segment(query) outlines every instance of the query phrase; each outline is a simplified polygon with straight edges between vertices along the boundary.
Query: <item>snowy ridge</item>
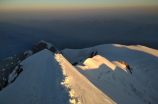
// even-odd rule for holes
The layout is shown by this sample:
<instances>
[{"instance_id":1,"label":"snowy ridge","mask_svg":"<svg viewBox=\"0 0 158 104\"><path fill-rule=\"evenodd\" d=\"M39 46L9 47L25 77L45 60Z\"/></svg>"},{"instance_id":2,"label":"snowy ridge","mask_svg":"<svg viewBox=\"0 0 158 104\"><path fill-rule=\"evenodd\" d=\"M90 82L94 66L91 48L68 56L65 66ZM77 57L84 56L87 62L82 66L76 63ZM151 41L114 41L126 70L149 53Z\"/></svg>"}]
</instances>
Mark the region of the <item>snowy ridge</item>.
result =
<instances>
[{"instance_id":1,"label":"snowy ridge","mask_svg":"<svg viewBox=\"0 0 158 104\"><path fill-rule=\"evenodd\" d=\"M5 88L0 92L0 104L54 104L52 103L61 104L69 104L69 95L65 89L61 84L63 77L61 70L61 69L55 59L53 54L49 51L48 50L44 50L42 51L37 53L31 56L26 59L21 63L23 66L23 71L15 81L15 82L11 84Z\"/></svg>"},{"instance_id":2,"label":"snowy ridge","mask_svg":"<svg viewBox=\"0 0 158 104\"><path fill-rule=\"evenodd\" d=\"M62 57L58 54L59 55L55 55L55 59L57 60L57 63L58 61L61 66L64 77L63 82L62 80L61 85L65 86L68 92L69 92L69 96L71 97L69 100L70 103L73 104L80 104L79 100L76 98L74 98L75 93L73 89L72 91L70 84L69 86L69 79L67 75L66 77L66 73L65 66L64 67L63 62L65 62L65 60L61 58Z\"/></svg>"},{"instance_id":3,"label":"snowy ridge","mask_svg":"<svg viewBox=\"0 0 158 104\"><path fill-rule=\"evenodd\" d=\"M95 46L95 47L78 50L68 49L64 50L60 53L54 53L46 49L43 50L32 55L19 64L22 65L23 71L19 75L15 81L5 88L0 92L0 104L157 104L158 100L157 98L158 94L158 86L157 82L158 76L157 77L158 69L158 55L157 50L142 46L128 46L116 44L107 44L105 45ZM126 64L119 63L121 61L127 63L131 69L128 68ZM77 65L73 65L71 64L78 61ZM16 69L13 73L16 78Z\"/></svg>"},{"instance_id":4,"label":"snowy ridge","mask_svg":"<svg viewBox=\"0 0 158 104\"><path fill-rule=\"evenodd\" d=\"M90 52L94 48L98 51L98 55L93 57L94 58L83 58L87 55L80 56L78 52L80 52L81 50L84 54L84 49L79 50L76 52L77 50L71 50L71 53L67 52L67 50L63 50L64 55L69 56L68 59L73 60L74 58L78 58L84 61L79 62L77 66L75 66L79 71L95 85L106 94L107 94L118 103L123 104L129 104L124 98L128 99L128 101L132 101L130 103L135 103L140 104L141 102L147 104L155 104L158 100L156 97L158 96L157 91L158 85L156 82L158 78L157 76L158 60L157 56L158 54L158 50L153 49L143 46L137 45L139 46L128 46L116 44L107 44L103 45L97 46L91 48L87 48L86 47L85 52ZM120 60L127 62L133 70L132 71L132 75L129 70L130 69L127 69L125 65L119 63ZM123 96L118 99L117 100L116 95L120 95ZM109 85L115 88L113 89L114 88L102 87L103 86L110 86ZM112 88L115 93L111 93ZM108 89L110 91L108 91L104 89ZM116 88L115 86L117 86L117 90Z\"/></svg>"},{"instance_id":5,"label":"snowy ridge","mask_svg":"<svg viewBox=\"0 0 158 104\"><path fill-rule=\"evenodd\" d=\"M79 72L60 54L55 54L55 56L49 51L45 49L29 57L20 63L23 65L23 72L17 78L14 83L12 83L1 91L0 94L0 104L53 104L98 104L104 104L102 103L109 104L114 104L116 103L103 93L96 87L85 77Z\"/></svg>"},{"instance_id":6,"label":"snowy ridge","mask_svg":"<svg viewBox=\"0 0 158 104\"><path fill-rule=\"evenodd\" d=\"M85 77L75 68L60 54L56 54L61 58L56 58L61 61L59 61L61 66L64 70L63 72L65 73L66 79L63 83L68 88L70 89L69 93L71 97L70 102L70 103L77 104L117 104L105 94L96 87Z\"/></svg>"}]
</instances>

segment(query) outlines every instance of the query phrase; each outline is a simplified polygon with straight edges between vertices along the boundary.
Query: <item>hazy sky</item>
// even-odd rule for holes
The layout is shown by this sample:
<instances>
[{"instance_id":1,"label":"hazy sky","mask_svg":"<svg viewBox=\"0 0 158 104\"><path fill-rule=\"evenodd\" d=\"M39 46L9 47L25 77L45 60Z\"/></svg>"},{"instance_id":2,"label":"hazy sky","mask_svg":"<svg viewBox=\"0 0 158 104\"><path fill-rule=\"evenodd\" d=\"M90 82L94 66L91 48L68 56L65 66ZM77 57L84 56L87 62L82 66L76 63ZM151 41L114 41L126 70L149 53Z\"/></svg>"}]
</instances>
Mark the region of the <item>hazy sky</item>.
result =
<instances>
[{"instance_id":1,"label":"hazy sky","mask_svg":"<svg viewBox=\"0 0 158 104\"><path fill-rule=\"evenodd\" d=\"M149 5L158 4L158 0L0 0L0 9L6 10L23 9L49 9L54 8L58 9L75 8L99 8L108 6L109 7L123 6L136 5Z\"/></svg>"},{"instance_id":2,"label":"hazy sky","mask_svg":"<svg viewBox=\"0 0 158 104\"><path fill-rule=\"evenodd\" d=\"M97 15L101 17L103 17L107 15L111 15L115 14L116 15L131 14L133 13L135 15L145 15L143 14L150 15L156 15L156 14L158 7L158 0L0 0L0 19L5 18L48 18L71 17L77 17L84 16L86 17L87 15L92 17Z\"/></svg>"}]
</instances>

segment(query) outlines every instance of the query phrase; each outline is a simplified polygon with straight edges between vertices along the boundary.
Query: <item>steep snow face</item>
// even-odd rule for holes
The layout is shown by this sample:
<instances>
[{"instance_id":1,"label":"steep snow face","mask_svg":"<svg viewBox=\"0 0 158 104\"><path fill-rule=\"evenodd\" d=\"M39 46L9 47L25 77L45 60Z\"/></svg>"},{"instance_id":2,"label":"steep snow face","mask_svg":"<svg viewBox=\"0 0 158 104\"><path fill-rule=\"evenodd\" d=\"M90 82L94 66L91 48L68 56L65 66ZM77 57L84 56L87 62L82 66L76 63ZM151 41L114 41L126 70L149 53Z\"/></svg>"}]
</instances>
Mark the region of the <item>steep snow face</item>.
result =
<instances>
[{"instance_id":1,"label":"steep snow face","mask_svg":"<svg viewBox=\"0 0 158 104\"><path fill-rule=\"evenodd\" d=\"M49 51L48 50L44 50L31 56L26 59L21 63L23 66L23 71L15 81L5 88L0 92L0 104L68 104L70 99L69 94L66 90L66 89L61 83L64 78L60 67L58 63L55 59L53 54Z\"/></svg>"},{"instance_id":2,"label":"steep snow face","mask_svg":"<svg viewBox=\"0 0 158 104\"><path fill-rule=\"evenodd\" d=\"M114 44L108 44L106 45L102 45L90 48L89 49L85 49L85 53L89 52L93 49L94 49L98 52L97 55L92 58L82 58L86 56L86 54L84 54L84 49L82 49L83 56L80 56L79 53L82 50L78 50L76 53L77 50L71 50L71 52L67 52L67 50L63 50L64 55L68 56L68 59L72 60L76 58L84 61L79 62L77 66L74 66L97 87L103 92L117 103L124 104L133 104L135 103L131 101L139 101L143 103L149 104L151 103L156 104L158 101L157 97L158 95L158 84L156 83L158 78L157 76L158 72L157 67L158 69L158 50L153 49L143 46L137 45L139 46L129 46ZM124 65L118 62L118 61L126 61L124 62L128 63L132 70L132 74L131 74L129 69ZM117 98L118 94L119 95L123 96ZM129 101L131 102L126 102ZM137 103L139 102L134 102Z\"/></svg>"}]
</instances>

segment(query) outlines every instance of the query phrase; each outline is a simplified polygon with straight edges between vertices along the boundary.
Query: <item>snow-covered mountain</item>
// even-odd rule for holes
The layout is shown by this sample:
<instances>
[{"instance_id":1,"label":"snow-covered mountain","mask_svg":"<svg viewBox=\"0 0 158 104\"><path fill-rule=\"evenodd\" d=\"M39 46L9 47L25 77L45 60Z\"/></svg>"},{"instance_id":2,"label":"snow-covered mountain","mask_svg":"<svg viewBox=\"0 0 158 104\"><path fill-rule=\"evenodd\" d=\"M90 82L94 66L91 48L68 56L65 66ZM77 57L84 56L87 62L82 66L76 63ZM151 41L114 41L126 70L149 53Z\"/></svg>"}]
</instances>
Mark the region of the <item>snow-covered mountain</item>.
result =
<instances>
[{"instance_id":1,"label":"snow-covered mountain","mask_svg":"<svg viewBox=\"0 0 158 104\"><path fill-rule=\"evenodd\" d=\"M144 103L149 104L156 104L158 101L157 97L158 95L158 85L156 82L158 78L157 76L158 72L157 67L158 69L158 50L139 45L132 46L128 46L116 44L104 44L106 45L101 45L89 48L81 49L68 49L62 50L62 52L63 56L73 64L76 63L75 68L77 69L84 75L95 85L106 94L119 104L131 104L128 102L124 103L128 97L130 97L138 99ZM128 65L125 65L119 62L119 61L123 61L127 63L131 69L130 71L127 66ZM122 96L122 92L127 96L125 97ZM93 54L94 57L91 58L89 57ZM120 95L123 97L116 97ZM121 98L123 102L121 102ZM132 100L128 100L126 101L130 101Z\"/></svg>"},{"instance_id":2,"label":"snow-covered mountain","mask_svg":"<svg viewBox=\"0 0 158 104\"><path fill-rule=\"evenodd\" d=\"M8 79L9 85L0 91L0 104L64 104L157 104L158 100L158 86L157 82L158 76L157 77L158 72L157 67L158 69L158 50L139 45L134 46L130 46L115 44L106 44L88 48L82 49L65 49L60 52L53 52L47 49L50 49L51 44L46 44L47 48L43 50L41 47L39 51L32 52L36 54L34 54L25 59L20 63L22 71L17 77L16 70L18 69L17 66L10 75ZM16 77L15 82L11 83L9 81L13 79ZM38 49L32 48L36 50Z\"/></svg>"},{"instance_id":3,"label":"snow-covered mountain","mask_svg":"<svg viewBox=\"0 0 158 104\"><path fill-rule=\"evenodd\" d=\"M34 54L44 49L47 49L54 53L57 51L58 51L53 45L49 43L42 40L34 46L33 47L32 49L24 52L22 52L12 57L7 58L1 61L0 62L0 90L3 90L1 89L5 87L9 84L8 83L9 76L13 71L15 68L16 70L19 65L21 61L22 61L33 54Z\"/></svg>"}]
</instances>

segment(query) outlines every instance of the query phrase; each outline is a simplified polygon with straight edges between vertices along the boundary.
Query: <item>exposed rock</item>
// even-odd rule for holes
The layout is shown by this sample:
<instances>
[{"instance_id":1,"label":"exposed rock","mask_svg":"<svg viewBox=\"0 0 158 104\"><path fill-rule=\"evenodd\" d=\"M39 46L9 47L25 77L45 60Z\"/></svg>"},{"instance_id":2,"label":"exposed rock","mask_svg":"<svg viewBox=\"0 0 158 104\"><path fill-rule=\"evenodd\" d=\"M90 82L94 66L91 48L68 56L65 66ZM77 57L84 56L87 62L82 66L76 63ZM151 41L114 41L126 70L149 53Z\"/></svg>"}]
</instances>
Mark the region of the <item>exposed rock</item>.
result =
<instances>
[{"instance_id":1,"label":"exposed rock","mask_svg":"<svg viewBox=\"0 0 158 104\"><path fill-rule=\"evenodd\" d=\"M78 62L76 62L71 65L75 65L74 66L78 64Z\"/></svg>"},{"instance_id":2,"label":"exposed rock","mask_svg":"<svg viewBox=\"0 0 158 104\"><path fill-rule=\"evenodd\" d=\"M120 63L126 66L129 70L132 75L132 70L131 72L132 68L130 68L130 67L126 62L122 61L117 61Z\"/></svg>"},{"instance_id":3,"label":"exposed rock","mask_svg":"<svg viewBox=\"0 0 158 104\"><path fill-rule=\"evenodd\" d=\"M92 58L94 53L95 52L92 52L89 57L90 58Z\"/></svg>"},{"instance_id":4,"label":"exposed rock","mask_svg":"<svg viewBox=\"0 0 158 104\"><path fill-rule=\"evenodd\" d=\"M97 55L97 50L94 54L94 50L90 55L89 58L91 58L96 55Z\"/></svg>"},{"instance_id":5,"label":"exposed rock","mask_svg":"<svg viewBox=\"0 0 158 104\"><path fill-rule=\"evenodd\" d=\"M5 80L2 85L2 88L6 87L8 84L8 80Z\"/></svg>"},{"instance_id":6,"label":"exposed rock","mask_svg":"<svg viewBox=\"0 0 158 104\"><path fill-rule=\"evenodd\" d=\"M44 49L47 49L47 47L46 43L41 42L37 44L31 49L33 51L33 55L34 54Z\"/></svg>"},{"instance_id":7,"label":"exposed rock","mask_svg":"<svg viewBox=\"0 0 158 104\"><path fill-rule=\"evenodd\" d=\"M48 49L49 50L53 53L56 53L58 50L51 44L42 40L34 46L31 50L33 51L33 54L38 52L44 49Z\"/></svg>"},{"instance_id":8,"label":"exposed rock","mask_svg":"<svg viewBox=\"0 0 158 104\"><path fill-rule=\"evenodd\" d=\"M8 82L11 83L15 81L15 80L23 70L22 67L23 66L19 64L17 67L15 67L14 71L9 75Z\"/></svg>"},{"instance_id":9,"label":"exposed rock","mask_svg":"<svg viewBox=\"0 0 158 104\"><path fill-rule=\"evenodd\" d=\"M53 53L56 53L57 52L56 48L52 46L49 50Z\"/></svg>"},{"instance_id":10,"label":"exposed rock","mask_svg":"<svg viewBox=\"0 0 158 104\"><path fill-rule=\"evenodd\" d=\"M0 86L1 86L5 87L7 85L5 81L5 85L4 82L3 78L8 79L9 76L15 68L19 63L20 62L27 58L28 54L29 53L23 52L20 53L10 58L5 59L1 61L0 62L0 67L1 65L0 70Z\"/></svg>"}]
</instances>

